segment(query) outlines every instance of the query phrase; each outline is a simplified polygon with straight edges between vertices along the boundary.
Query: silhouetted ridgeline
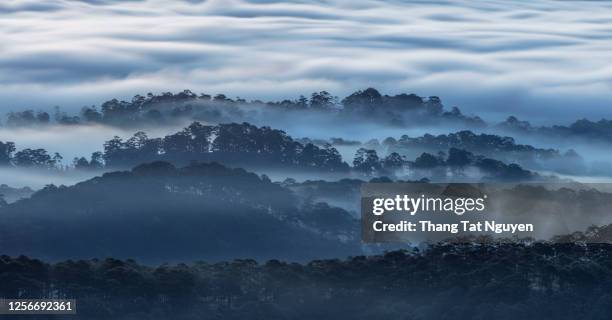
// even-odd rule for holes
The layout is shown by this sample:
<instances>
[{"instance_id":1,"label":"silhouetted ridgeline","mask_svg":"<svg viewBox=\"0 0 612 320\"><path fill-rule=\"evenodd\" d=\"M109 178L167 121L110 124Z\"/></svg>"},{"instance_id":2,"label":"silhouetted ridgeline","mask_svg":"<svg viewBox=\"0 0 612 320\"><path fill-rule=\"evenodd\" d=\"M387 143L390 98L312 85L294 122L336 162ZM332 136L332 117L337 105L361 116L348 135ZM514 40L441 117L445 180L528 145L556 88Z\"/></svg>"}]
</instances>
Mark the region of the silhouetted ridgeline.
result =
<instances>
[{"instance_id":1,"label":"silhouetted ridgeline","mask_svg":"<svg viewBox=\"0 0 612 320\"><path fill-rule=\"evenodd\" d=\"M556 158L561 156L558 150L552 149L544 149L538 148L528 145L517 144L512 137L502 136L490 134L477 134L470 131L459 131L461 132L437 135L426 134L420 137L411 137L404 135L398 139L388 138L383 141L383 145L387 146L391 152L407 152L435 152L452 148L463 149L472 152L487 156L502 156L509 160L516 162L531 162L542 161Z\"/></svg>"},{"instance_id":2,"label":"silhouetted ridgeline","mask_svg":"<svg viewBox=\"0 0 612 320\"><path fill-rule=\"evenodd\" d=\"M515 163L533 169L542 169L574 174L584 174L587 170L586 165L581 156L571 149L562 154L559 150L550 148L546 149L534 147L530 145L517 144L512 137L489 134L476 134L470 131L461 131L454 133L435 135L426 134L420 137L411 137L404 135L397 140L391 137L384 140L381 147L385 148L387 153L396 152L403 155L413 155L422 152L434 153L454 148L465 150L480 155L509 163Z\"/></svg>"},{"instance_id":3,"label":"silhouetted ridgeline","mask_svg":"<svg viewBox=\"0 0 612 320\"><path fill-rule=\"evenodd\" d=\"M102 123L111 125L132 126L139 124L157 124L170 123L185 119L215 122L254 122L254 117L269 116L277 113L304 112L320 113L329 116L337 116L339 120L353 117L368 121L376 121L388 124L403 125L410 123L433 124L444 122L452 122L469 126L485 126L484 121L477 117L464 116L456 106L449 111L445 111L440 98L434 96L425 98L412 94L382 95L375 89L369 88L354 93L341 100L325 91L315 92L308 98L302 96L294 100L263 102L258 100L248 101L239 98L231 99L221 93L215 96L204 94L196 94L188 90L175 94L168 92L158 95L150 93L145 96L139 95L134 96L131 101L121 101L114 99L104 102L98 107L84 107L79 116L69 115L57 109L52 117L48 112L28 110L8 113L6 120L6 126L46 125L56 123L69 125L83 123Z\"/></svg>"},{"instance_id":4,"label":"silhouetted ridgeline","mask_svg":"<svg viewBox=\"0 0 612 320\"><path fill-rule=\"evenodd\" d=\"M320 171L337 172L348 172L349 166L343 162L337 150L329 145L321 147L310 144L304 145L294 140L284 132L266 127L257 127L247 123L239 124L234 123L208 126L195 122L181 131L161 138L151 139L143 132L136 133L133 137L123 142L118 136L104 144L104 159L107 167L121 167L132 166L143 162L160 159L177 163L185 163L191 161L220 161L226 164L252 167L271 167L277 169L289 168L300 169L315 169Z\"/></svg>"},{"instance_id":5,"label":"silhouetted ridgeline","mask_svg":"<svg viewBox=\"0 0 612 320\"><path fill-rule=\"evenodd\" d=\"M107 173L102 176L68 187L49 186L25 199L0 207L0 236L1 252L8 254L26 254L50 259L83 258L106 256L121 258L131 257L150 262L189 261L196 259L220 259L242 257L300 260L358 253L357 231L358 223L346 211L320 203L298 201L291 191L258 176L240 169L229 169L217 164L195 164L182 168L176 168L163 161L135 167L132 171Z\"/></svg>"},{"instance_id":6,"label":"silhouetted ridgeline","mask_svg":"<svg viewBox=\"0 0 612 320\"><path fill-rule=\"evenodd\" d=\"M12 255L25 254L52 260L106 256L121 258L136 258L144 262L189 261L196 259L216 260L241 257L261 259L277 258L299 260L355 254L361 252L358 221L354 215L357 208L345 202L356 196L358 180L344 180L336 183L318 182L297 183L288 181L278 184L242 169L230 169L218 164L195 164L182 168L177 168L166 162L156 162L139 166L130 171L111 172L69 187L51 185L35 193L29 198L0 206L0 251ZM528 214L532 206L516 207L516 203L526 204L549 198L551 203L561 203L565 214L581 209L590 215L583 218L604 218L612 200L612 195L594 190L580 191L566 190L548 191L542 188L522 186L490 196L499 200L508 199L509 213ZM538 217L554 219L560 214L554 205L549 211L538 207ZM322 191L337 189L323 196ZM372 181L390 181L380 178Z\"/></svg>"},{"instance_id":7,"label":"silhouetted ridgeline","mask_svg":"<svg viewBox=\"0 0 612 320\"><path fill-rule=\"evenodd\" d=\"M149 138L143 131L124 141L117 136L104 144L104 152L94 152L89 160L84 157L73 159L72 167L78 169L125 168L147 162L163 160L179 164L187 164L192 161L218 161L229 165L253 167L270 167L278 169L288 168L306 170L315 170L323 172L347 172L349 167L342 159L337 150L330 146L319 147L312 144L302 144L294 140L284 132L266 127L257 127L247 123L239 124L223 124L215 126L207 126L194 122L182 131L159 138ZM50 155L45 149L24 149L17 152L14 142L0 142L0 166L33 167L51 169L62 169L62 157L58 154Z\"/></svg>"},{"instance_id":8,"label":"silhouetted ridgeline","mask_svg":"<svg viewBox=\"0 0 612 320\"><path fill-rule=\"evenodd\" d=\"M131 260L116 259L67 261L51 264L22 256L15 258L0 256L0 295L11 297L61 297L78 299L78 319L378 319L382 318L431 319L609 319L612 300L612 245L589 245L536 243L532 245L513 244L499 245L436 245L425 251L396 251L377 256L358 256L342 260L316 260L306 264L289 263L273 260L261 264L249 259L215 263L199 262L189 265L162 265L157 267L143 266Z\"/></svg>"},{"instance_id":9,"label":"silhouetted ridgeline","mask_svg":"<svg viewBox=\"0 0 612 320\"><path fill-rule=\"evenodd\" d=\"M25 167L32 167L50 169L57 169L61 164L63 158L59 153L49 154L47 150L41 148L37 149L32 149L28 148L18 151L17 150L14 142L4 142L0 141L0 167L14 166Z\"/></svg>"},{"instance_id":10,"label":"silhouetted ridgeline","mask_svg":"<svg viewBox=\"0 0 612 320\"><path fill-rule=\"evenodd\" d=\"M406 158L394 152L384 158L380 159L375 150L360 148L353 161L353 169L369 175L397 175L398 170L410 170L408 177L414 179L434 179L438 181L455 181L478 180L504 182L515 181L545 181L556 177L548 176L544 177L523 168L516 164L507 165L501 161L480 156L464 150L454 148L448 149L448 154L441 151L436 154L423 153L413 161L406 160Z\"/></svg>"},{"instance_id":11,"label":"silhouetted ridgeline","mask_svg":"<svg viewBox=\"0 0 612 320\"><path fill-rule=\"evenodd\" d=\"M328 144L318 146L308 142L298 142L281 130L254 126L248 123L236 124L205 125L195 122L182 130L161 138L149 138L145 132L138 132L126 140L116 137L104 143L104 152L94 152L89 160L84 157L74 159L71 168L82 170L128 168L151 161L166 161L178 165L186 165L193 161L208 162L214 161L231 166L243 167L252 170L265 169L298 173L334 173L341 177L353 174L372 176L394 176L411 179L429 177L442 180L465 179L470 168L475 168L479 172L470 178L503 181L522 181L543 179L542 177L515 164L508 165L500 161L451 147L448 154L439 150L436 154L422 153L413 161L390 150L407 151L441 148L454 145L459 145L472 148L477 141L466 144L441 143L433 141L421 141L414 147L405 145L408 138L403 139L404 144L385 140L389 154L380 158L376 150L361 148L357 149L351 166L344 162L338 150ZM50 156L45 149L24 149L13 154L16 148L12 142L0 143L0 147L5 147L4 166L10 166L65 170L61 155ZM526 158L535 157L544 152L557 160L565 160L554 150L537 149L529 146L511 144L508 153L521 155ZM507 147L498 136L487 136L490 141L487 148L479 148L491 154L504 156L504 152L493 152ZM481 137L468 132L462 132L466 137Z\"/></svg>"},{"instance_id":12,"label":"silhouetted ridgeline","mask_svg":"<svg viewBox=\"0 0 612 320\"><path fill-rule=\"evenodd\" d=\"M123 101L112 99L101 104L99 108L94 106L84 107L79 115L68 115L57 108L52 116L46 111L23 110L7 113L4 125L11 127L17 127L56 124L68 125L94 123L135 127L145 124L161 125L186 120L195 120L218 123L231 122L245 122L262 123L261 119L278 119L277 115L295 112L321 113L328 117L337 116L338 120L357 119L366 122L381 122L388 125L420 125L453 124L468 128L480 128L488 126L508 132L523 133L545 136L556 139L576 138L612 142L612 120L602 119L598 121L583 119L568 125L534 126L513 116L508 117L506 121L492 126L476 116L465 116L456 106L446 111L439 97L434 96L426 98L413 94L383 95L373 88L369 88L354 93L341 100L325 91L315 92L308 98L302 96L294 100L264 102L257 100L249 101L239 98L231 99L221 93L215 96L204 94L196 94L188 90L175 94L168 92L158 95L151 94L134 96L131 101Z\"/></svg>"},{"instance_id":13,"label":"silhouetted ridgeline","mask_svg":"<svg viewBox=\"0 0 612 320\"><path fill-rule=\"evenodd\" d=\"M145 133L139 132L125 142L118 138L108 141L105 145L104 157L107 167L125 167L152 160L162 160L180 164L192 161L218 161L229 165L244 166L248 168L264 167L278 169L288 168L297 169L313 169L320 172L348 172L349 166L343 162L339 152L328 144L319 147L309 143L304 145L294 140L282 131L263 127L259 128L246 123L240 124L224 124L216 126L205 126L196 122L178 133L161 138L149 139ZM507 165L502 162L469 153L461 153L465 160L456 162L452 157L448 163L444 154L435 156L425 153L413 161L409 161L393 152L383 159L379 158L375 150L362 149L357 150L353 163L353 170L368 175L393 175L404 169L426 170L437 169L437 178L443 178L440 173L451 167L455 174L472 165L483 171L486 179L498 179L504 181L522 181L539 177L515 164ZM521 146L535 153L538 149ZM462 150L452 149L456 156Z\"/></svg>"},{"instance_id":14,"label":"silhouetted ridgeline","mask_svg":"<svg viewBox=\"0 0 612 320\"><path fill-rule=\"evenodd\" d=\"M580 119L569 125L533 126L527 121L520 120L513 116L510 116L503 122L497 125L496 127L507 132L514 133L545 136L554 139L579 138L591 142L595 141L606 142L612 142L612 120L604 119L597 121L593 121L585 119Z\"/></svg>"},{"instance_id":15,"label":"silhouetted ridgeline","mask_svg":"<svg viewBox=\"0 0 612 320\"><path fill-rule=\"evenodd\" d=\"M476 154L508 163L515 163L530 169L555 171L570 174L585 174L590 170L582 156L572 149L562 153L558 149L548 148L539 148L529 145L516 143L515 138L493 134L477 134L469 130L459 131L460 132L436 135L426 134L416 137L411 137L403 134L399 139L388 137L381 142L376 138L363 143L359 141L347 140L341 138L321 139L313 139L303 138L298 140L303 143L312 143L319 146L330 145L339 148L352 147L375 151L379 157L387 157L392 163L398 155L404 158L414 158L425 152L433 154L447 151L452 148L464 150Z\"/></svg>"}]
</instances>

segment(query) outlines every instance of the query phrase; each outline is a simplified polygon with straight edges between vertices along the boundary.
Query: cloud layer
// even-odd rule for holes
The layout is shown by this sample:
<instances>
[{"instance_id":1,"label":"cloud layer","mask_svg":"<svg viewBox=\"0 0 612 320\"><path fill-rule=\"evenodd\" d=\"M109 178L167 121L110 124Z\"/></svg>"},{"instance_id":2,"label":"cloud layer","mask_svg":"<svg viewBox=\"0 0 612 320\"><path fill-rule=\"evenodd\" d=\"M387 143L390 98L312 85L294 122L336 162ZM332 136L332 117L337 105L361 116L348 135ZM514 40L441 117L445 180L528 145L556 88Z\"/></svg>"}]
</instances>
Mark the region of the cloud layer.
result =
<instances>
[{"instance_id":1,"label":"cloud layer","mask_svg":"<svg viewBox=\"0 0 612 320\"><path fill-rule=\"evenodd\" d=\"M422 95L440 95L448 105L458 105L468 111L494 117L515 113L536 120L550 119L551 112L559 119L606 117L612 98L612 3L596 1L402 1L346 0L294 1L240 0L176 1L156 0L128 1L106 0L10 0L0 3L0 100L0 113L25 107L77 106L97 104L111 97L128 98L137 93L173 91L189 88L196 92L221 93L253 99L272 99L291 98L318 90L328 90L339 96L372 85L387 93L412 92Z\"/></svg>"}]
</instances>

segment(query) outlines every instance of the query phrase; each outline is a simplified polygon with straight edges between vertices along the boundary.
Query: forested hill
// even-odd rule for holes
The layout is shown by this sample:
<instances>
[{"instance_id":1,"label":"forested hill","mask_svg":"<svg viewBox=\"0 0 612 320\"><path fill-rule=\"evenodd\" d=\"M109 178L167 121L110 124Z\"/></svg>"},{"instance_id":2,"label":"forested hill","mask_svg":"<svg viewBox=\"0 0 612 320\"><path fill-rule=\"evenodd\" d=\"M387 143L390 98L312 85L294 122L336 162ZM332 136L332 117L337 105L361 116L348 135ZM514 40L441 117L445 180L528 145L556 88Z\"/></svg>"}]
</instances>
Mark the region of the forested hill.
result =
<instances>
[{"instance_id":1,"label":"forested hill","mask_svg":"<svg viewBox=\"0 0 612 320\"><path fill-rule=\"evenodd\" d=\"M278 169L289 168L306 170L313 169L320 171L337 172L346 172L350 168L342 159L337 150L329 145L319 147L312 144L303 144L298 142L281 130L272 129L268 127L259 127L246 123L239 124L235 123L212 126L203 125L198 122L194 122L183 130L176 133L168 135L163 138L150 138L143 132L138 132L131 138L125 141L117 137L106 142L104 146L104 159L107 167L123 167L136 165L143 162L160 159L177 163L183 163L195 160L200 161L220 161L231 165L246 166L250 168L257 167L272 167Z\"/></svg>"},{"instance_id":2,"label":"forested hill","mask_svg":"<svg viewBox=\"0 0 612 320\"><path fill-rule=\"evenodd\" d=\"M250 170L281 172L288 174L331 174L339 179L353 175L370 177L377 176L402 177L407 179L434 178L438 180L466 179L468 169L476 169L477 173L471 179L510 181L542 180L547 179L516 164L511 164L458 148L441 149L454 144L444 144L427 140L413 147L406 145L406 138L394 143L385 140L383 150L379 144L374 149L356 148L350 167L342 158L338 150L328 143L316 145L304 139L296 140L283 131L264 126L258 127L248 123L236 124L205 125L195 122L180 131L158 138L151 138L144 132L138 132L126 140L116 137L104 143L104 151L92 153L90 160L84 157L75 158L70 166L62 165L62 156L57 153L53 156L43 149L25 149L15 152L17 148L13 142L0 142L0 152L4 152L0 160L0 166L64 171L69 170L112 170L130 168L139 164L154 161L165 161L181 166L195 161L206 162L216 161L226 165L246 168ZM493 156L500 157L514 155L513 159L527 159L536 160L542 150L552 155L552 160L569 161L575 158L559 156L559 151L538 149L522 145L507 145L501 137L488 135L494 143L488 143L488 147L482 149ZM413 160L404 154L418 152ZM461 146L473 147L473 143L465 142ZM479 137L467 131L467 137ZM421 150L436 150L433 154ZM379 156L375 149L380 150L383 155ZM507 154L493 151L504 150Z\"/></svg>"},{"instance_id":3,"label":"forested hill","mask_svg":"<svg viewBox=\"0 0 612 320\"><path fill-rule=\"evenodd\" d=\"M421 150L436 150L436 154L422 153L412 162L394 151L403 152L410 147L405 139L394 145L389 143L386 157L379 157L375 150L361 148L357 150L352 162L352 168L343 161L338 151L329 144L318 146L311 143L303 144L294 140L284 132L266 127L257 127L247 123L239 124L223 124L215 126L207 126L194 122L182 131L159 138L149 138L143 131L124 141L117 137L105 143L103 157L108 168L121 168L152 160L161 160L182 164L192 161L218 161L225 164L253 168L263 168L305 170L317 172L331 172L348 174L350 169L357 173L376 176L387 175L393 176L407 168L419 171L424 171L432 177L447 179L445 171L450 168L457 174L469 167L477 167L489 180L512 181L538 180L539 176L514 164L507 165L501 161L489 158L460 149L454 148L452 143L444 144L436 142L424 141L419 147L415 146L412 151L417 153ZM488 147L478 148L493 156L505 156L493 150L503 150L515 155L514 159L546 160L541 154L553 159L560 159L559 151L538 149L528 146L512 144L509 149L505 140L489 134L488 139L496 143L487 143ZM460 146L473 147L475 143L465 140ZM467 137L479 137L467 133ZM435 149L449 147L448 149Z\"/></svg>"},{"instance_id":4,"label":"forested hill","mask_svg":"<svg viewBox=\"0 0 612 320\"><path fill-rule=\"evenodd\" d=\"M346 211L323 204L299 202L289 190L242 169L230 169L217 164L195 164L178 169L167 163L158 162L136 167L132 171L114 172L68 187L49 186L26 199L0 207L0 240L4 254L25 254L54 259L101 257L134 258L149 262L186 261L197 259L217 259L242 257L259 258L279 258L295 260L356 253L357 222Z\"/></svg>"},{"instance_id":5,"label":"forested hill","mask_svg":"<svg viewBox=\"0 0 612 320\"><path fill-rule=\"evenodd\" d=\"M533 170L547 170L573 174L585 174L588 170L584 158L572 149L563 152L553 148L540 148L525 144L519 144L513 137L482 133L478 134L468 130L438 135L425 134L418 137L402 136L397 139L392 137L383 140L380 147L385 149L387 153L396 152L403 155L417 155L423 152L435 153L453 148L464 150L480 155L509 163L514 163Z\"/></svg>"},{"instance_id":6,"label":"forested hill","mask_svg":"<svg viewBox=\"0 0 612 320\"><path fill-rule=\"evenodd\" d=\"M284 115L298 113L298 118L290 118L297 122L304 113L320 114L337 119L339 125L349 120L364 122L376 122L392 126L412 126L449 125L468 129L489 128L510 133L545 136L554 139L576 138L606 142L612 142L612 120L604 119L597 121L581 119L567 125L534 126L513 116L500 123L486 122L478 116L466 116L458 107L446 108L438 96L423 97L413 94L385 95L372 87L352 93L342 100L326 91L314 92L308 97L275 101L246 100L241 98L232 99L223 94L212 95L203 93L197 94L189 90L176 93L167 92L160 94L135 95L130 101L112 99L101 103L99 107L93 106L82 108L79 114L66 113L57 108L54 113L29 109L8 112L0 123L8 127L44 126L52 124L70 125L81 124L101 124L134 128L144 125L160 125L192 120L216 123L233 122L250 122L269 125L264 119L274 120L285 119Z\"/></svg>"},{"instance_id":7,"label":"forested hill","mask_svg":"<svg viewBox=\"0 0 612 320\"><path fill-rule=\"evenodd\" d=\"M609 292L612 284L612 247L608 245L590 245L537 243L530 245L509 244L503 245L434 245L427 251L395 251L376 256L355 256L347 259L316 260L306 264L288 263L277 260L260 263L250 259L213 263L202 262L154 267L140 265L134 261L114 259L67 261L51 264L22 256L15 258L0 255L0 296L15 297L26 292L28 298L56 296L69 298L78 297L78 315L83 319L297 319L377 319L381 318L432 319L554 319L563 320L586 319L608 319L612 297Z\"/></svg>"},{"instance_id":8,"label":"forested hill","mask_svg":"<svg viewBox=\"0 0 612 320\"><path fill-rule=\"evenodd\" d=\"M612 142L612 120L606 119L602 119L595 121L584 119L580 119L568 125L533 126L529 121L519 120L516 116L511 116L499 124L495 127L509 133L528 135L537 135L547 137L551 139L565 139L569 138L580 139L591 142L604 142L608 143Z\"/></svg>"},{"instance_id":9,"label":"forested hill","mask_svg":"<svg viewBox=\"0 0 612 320\"><path fill-rule=\"evenodd\" d=\"M450 110L445 109L440 98L435 96L423 97L413 94L382 95L377 89L370 88L357 91L342 99L335 96L326 91L315 92L308 98L301 96L297 99L265 102L258 100L247 101L240 98L232 99L223 94L212 96L208 94L197 94L187 89L176 94L168 92L158 95L150 94L134 96L129 102L116 99L107 100L98 107L83 107L79 115L64 113L57 107L54 116L45 111L26 110L7 113L5 124L9 126L21 126L44 125L55 123L69 125L89 123L98 123L131 127L141 124L164 124L186 119L213 122L235 122L252 121L260 117L274 117L280 114L309 113L335 117L340 121L345 121L347 117L369 121L375 121L390 125L403 125L413 123L452 123L479 127L485 125L484 121L478 117L466 116L456 106Z\"/></svg>"}]
</instances>

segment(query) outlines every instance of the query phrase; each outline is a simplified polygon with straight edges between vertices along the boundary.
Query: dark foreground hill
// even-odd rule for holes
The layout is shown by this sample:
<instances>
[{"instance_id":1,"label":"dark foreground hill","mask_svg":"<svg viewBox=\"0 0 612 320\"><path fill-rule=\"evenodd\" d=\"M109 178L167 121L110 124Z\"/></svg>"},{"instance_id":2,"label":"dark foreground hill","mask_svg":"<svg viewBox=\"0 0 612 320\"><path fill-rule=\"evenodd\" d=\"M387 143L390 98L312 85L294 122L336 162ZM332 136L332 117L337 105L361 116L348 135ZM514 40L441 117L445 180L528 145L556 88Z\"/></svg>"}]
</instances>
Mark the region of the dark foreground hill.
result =
<instances>
[{"instance_id":1,"label":"dark foreground hill","mask_svg":"<svg viewBox=\"0 0 612 320\"><path fill-rule=\"evenodd\" d=\"M147 267L130 260L123 261L114 259L71 261L50 264L24 257L13 258L0 256L0 295L7 297L46 297L50 295L78 299L78 316L69 319L370 319L587 319L610 319L612 299L612 245L536 244L529 245L516 244L498 245L437 245L426 251L397 251L378 256L358 256L343 260L317 260L306 264L288 263L272 260L260 265L255 260L236 260L231 262L183 264Z\"/></svg>"},{"instance_id":2,"label":"dark foreground hill","mask_svg":"<svg viewBox=\"0 0 612 320\"><path fill-rule=\"evenodd\" d=\"M230 169L218 164L195 164L179 169L163 161L139 166L130 171L109 173L69 187L49 186L25 199L0 208L0 251L9 254L26 254L54 260L60 259L101 257L134 258L144 262L191 261L198 259L215 260L242 257L262 259L275 257L291 260L300 260L357 253L356 236L357 224L346 211L323 204L300 204L291 191L273 183L268 179L241 169Z\"/></svg>"}]
</instances>

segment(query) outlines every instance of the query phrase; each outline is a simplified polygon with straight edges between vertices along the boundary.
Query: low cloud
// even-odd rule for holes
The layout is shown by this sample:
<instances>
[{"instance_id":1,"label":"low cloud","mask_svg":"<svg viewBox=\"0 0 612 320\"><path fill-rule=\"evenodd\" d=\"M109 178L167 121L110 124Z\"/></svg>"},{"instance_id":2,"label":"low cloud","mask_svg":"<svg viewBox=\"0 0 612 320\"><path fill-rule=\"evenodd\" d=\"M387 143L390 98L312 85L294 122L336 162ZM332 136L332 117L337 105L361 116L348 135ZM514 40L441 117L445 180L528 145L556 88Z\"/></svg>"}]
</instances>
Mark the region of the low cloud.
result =
<instances>
[{"instance_id":1,"label":"low cloud","mask_svg":"<svg viewBox=\"0 0 612 320\"><path fill-rule=\"evenodd\" d=\"M612 96L611 84L612 30L609 26L612 4L606 2L552 1L523 2L505 1L482 2L462 1L342 1L246 1L242 0L174 1L151 0L133 1L92 0L84 1L13 1L0 3L0 34L4 40L0 48L0 112L27 107L45 108L60 105L76 108L101 102L112 97L128 98L137 93L172 91L188 88L197 92L224 93L249 99L275 99L292 98L318 90L328 90L339 96L373 85L387 93L412 92L422 95L440 95L448 106L457 105L468 111L496 118L512 114L546 122L553 111L557 122L579 117L597 118L606 115Z\"/></svg>"}]
</instances>

